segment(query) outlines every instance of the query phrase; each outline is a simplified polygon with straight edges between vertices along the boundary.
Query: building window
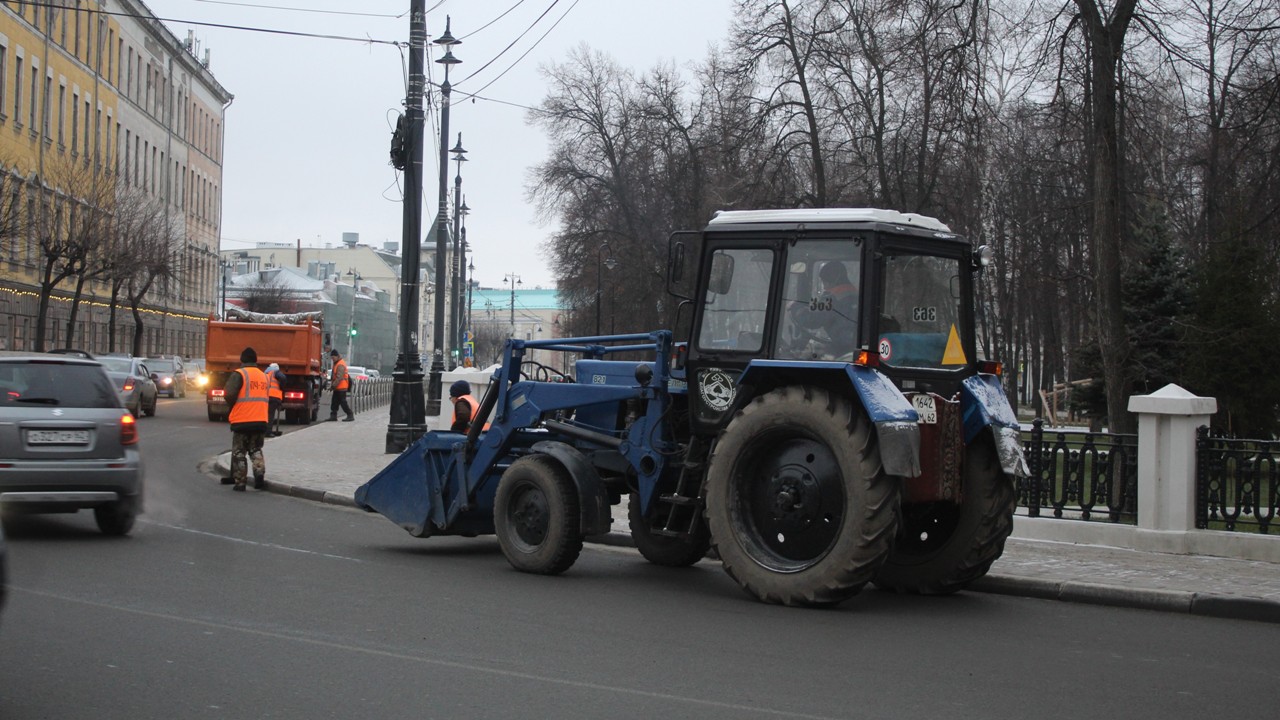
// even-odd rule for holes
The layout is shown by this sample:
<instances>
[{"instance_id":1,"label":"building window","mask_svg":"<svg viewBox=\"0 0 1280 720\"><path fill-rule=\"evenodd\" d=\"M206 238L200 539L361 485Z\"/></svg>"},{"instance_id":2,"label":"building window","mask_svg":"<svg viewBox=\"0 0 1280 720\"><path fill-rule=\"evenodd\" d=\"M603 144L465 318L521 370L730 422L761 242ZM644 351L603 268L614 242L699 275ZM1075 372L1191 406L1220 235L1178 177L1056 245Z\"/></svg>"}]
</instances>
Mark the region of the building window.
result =
<instances>
[{"instance_id":1,"label":"building window","mask_svg":"<svg viewBox=\"0 0 1280 720\"><path fill-rule=\"evenodd\" d=\"M58 134L57 139L60 150L65 146L65 142L66 86L60 84L59 88L58 109ZM73 114L72 141L72 149L73 155L76 151L75 140L75 114L78 103L78 96L73 96L72 110Z\"/></svg>"},{"instance_id":2,"label":"building window","mask_svg":"<svg viewBox=\"0 0 1280 720\"><path fill-rule=\"evenodd\" d=\"M82 128L83 149L87 157L90 153L89 130L89 120L91 109L90 101L86 98L84 105L85 110L83 115L84 121Z\"/></svg>"},{"instance_id":3,"label":"building window","mask_svg":"<svg viewBox=\"0 0 1280 720\"><path fill-rule=\"evenodd\" d=\"M16 68L14 88L14 119L16 127L21 127L21 117L23 70L23 57L17 56L15 64Z\"/></svg>"},{"instance_id":4,"label":"building window","mask_svg":"<svg viewBox=\"0 0 1280 720\"><path fill-rule=\"evenodd\" d=\"M0 44L0 120L5 119L4 109L7 99L7 87L6 76L8 64L8 50L6 46Z\"/></svg>"},{"instance_id":5,"label":"building window","mask_svg":"<svg viewBox=\"0 0 1280 720\"><path fill-rule=\"evenodd\" d=\"M37 122L37 110L39 94L39 71L37 67L31 67L31 96L29 104L28 123L33 134L38 130Z\"/></svg>"},{"instance_id":6,"label":"building window","mask_svg":"<svg viewBox=\"0 0 1280 720\"><path fill-rule=\"evenodd\" d=\"M46 140L52 139L51 128L52 77L46 75L44 87L44 94L42 106L43 118L43 134Z\"/></svg>"}]
</instances>

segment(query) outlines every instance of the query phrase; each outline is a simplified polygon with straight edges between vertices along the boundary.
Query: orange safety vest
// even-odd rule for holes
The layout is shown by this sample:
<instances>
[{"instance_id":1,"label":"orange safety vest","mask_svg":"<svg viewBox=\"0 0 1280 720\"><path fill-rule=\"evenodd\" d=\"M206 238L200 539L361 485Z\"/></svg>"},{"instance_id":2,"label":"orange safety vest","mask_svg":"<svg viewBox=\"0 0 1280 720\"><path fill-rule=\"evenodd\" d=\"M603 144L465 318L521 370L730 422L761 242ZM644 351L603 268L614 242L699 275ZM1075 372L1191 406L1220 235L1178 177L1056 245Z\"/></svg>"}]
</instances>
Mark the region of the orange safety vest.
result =
<instances>
[{"instance_id":1,"label":"orange safety vest","mask_svg":"<svg viewBox=\"0 0 1280 720\"><path fill-rule=\"evenodd\" d=\"M266 375L268 392L270 399L280 401L283 399L283 392L275 373L263 373Z\"/></svg>"},{"instance_id":2,"label":"orange safety vest","mask_svg":"<svg viewBox=\"0 0 1280 720\"><path fill-rule=\"evenodd\" d=\"M246 423L269 423L269 407L268 382L264 372L255 367L238 368L236 372L242 376L242 387L228 418L231 425Z\"/></svg>"},{"instance_id":3,"label":"orange safety vest","mask_svg":"<svg viewBox=\"0 0 1280 720\"><path fill-rule=\"evenodd\" d=\"M479 402L470 394L457 397L455 400L455 407L453 419L454 424L459 420L456 407L456 401L461 400L466 402L470 409L470 418L473 423L477 418L479 407ZM489 423L486 422L481 429L485 430L489 429Z\"/></svg>"},{"instance_id":4,"label":"orange safety vest","mask_svg":"<svg viewBox=\"0 0 1280 720\"><path fill-rule=\"evenodd\" d=\"M350 384L346 361L341 358L334 363L332 371L332 379L333 389L337 391L344 391L349 389ZM341 373L338 372L341 367Z\"/></svg>"}]
</instances>

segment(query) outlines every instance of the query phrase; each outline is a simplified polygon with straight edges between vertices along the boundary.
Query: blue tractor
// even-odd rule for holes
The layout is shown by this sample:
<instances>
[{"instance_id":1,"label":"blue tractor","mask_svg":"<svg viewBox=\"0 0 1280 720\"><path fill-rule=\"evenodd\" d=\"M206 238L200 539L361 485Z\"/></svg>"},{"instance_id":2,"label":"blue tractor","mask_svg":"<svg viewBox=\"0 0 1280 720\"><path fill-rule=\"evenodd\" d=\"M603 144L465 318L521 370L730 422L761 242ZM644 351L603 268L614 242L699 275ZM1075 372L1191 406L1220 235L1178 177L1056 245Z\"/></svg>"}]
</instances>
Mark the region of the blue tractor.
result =
<instances>
[{"instance_id":1,"label":"blue tractor","mask_svg":"<svg viewBox=\"0 0 1280 720\"><path fill-rule=\"evenodd\" d=\"M521 571L554 575L572 567L587 537L610 530L611 507L627 497L630 532L640 553L653 564L691 566L713 550L726 571L746 591L768 603L815 606L836 604L855 595L869 582L891 591L936 594L956 592L981 577L1001 554L1013 523L1016 475L1025 474L1018 424L1000 384L998 363L979 359L975 339L975 279L988 256L933 218L875 209L722 211L700 232L677 232L671 239L668 290L681 300L675 331L535 341L509 340L490 389L469 435L431 431L356 492L358 505L381 513L416 536L496 534L508 562ZM568 354L567 373L525 359L535 349Z\"/></svg>"}]
</instances>

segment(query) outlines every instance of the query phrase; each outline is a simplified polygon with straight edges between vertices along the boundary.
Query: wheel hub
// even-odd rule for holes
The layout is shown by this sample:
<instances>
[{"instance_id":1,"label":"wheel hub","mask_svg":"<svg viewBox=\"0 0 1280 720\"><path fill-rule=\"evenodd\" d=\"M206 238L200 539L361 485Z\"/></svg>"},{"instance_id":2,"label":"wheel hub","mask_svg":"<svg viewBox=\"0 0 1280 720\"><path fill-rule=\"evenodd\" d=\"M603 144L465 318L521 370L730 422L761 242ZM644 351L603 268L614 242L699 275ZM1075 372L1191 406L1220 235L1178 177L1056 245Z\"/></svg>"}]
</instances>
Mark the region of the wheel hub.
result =
<instances>
[{"instance_id":1,"label":"wheel hub","mask_svg":"<svg viewBox=\"0 0 1280 720\"><path fill-rule=\"evenodd\" d=\"M538 546L546 539L550 515L547 501L544 495L535 489L530 489L522 493L517 502L513 504L512 519L512 525L521 541L531 546Z\"/></svg>"},{"instance_id":2,"label":"wheel hub","mask_svg":"<svg viewBox=\"0 0 1280 720\"><path fill-rule=\"evenodd\" d=\"M844 494L843 478L834 456L824 444L804 437L792 437L770 443L748 461L743 491L739 498L739 511L748 522L757 547L757 560L782 570L796 570L814 563L826 554L837 537L843 520Z\"/></svg>"}]
</instances>

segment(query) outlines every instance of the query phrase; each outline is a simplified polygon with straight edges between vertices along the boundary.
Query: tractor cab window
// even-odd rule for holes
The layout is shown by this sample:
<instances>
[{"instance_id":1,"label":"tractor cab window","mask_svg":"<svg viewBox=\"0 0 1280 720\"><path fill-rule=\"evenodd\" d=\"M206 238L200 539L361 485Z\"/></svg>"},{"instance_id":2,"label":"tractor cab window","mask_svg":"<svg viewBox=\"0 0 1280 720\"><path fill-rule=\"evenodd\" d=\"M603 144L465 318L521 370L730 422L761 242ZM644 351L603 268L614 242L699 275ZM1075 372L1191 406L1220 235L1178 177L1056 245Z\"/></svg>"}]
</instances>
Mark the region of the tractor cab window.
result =
<instances>
[{"instance_id":1,"label":"tractor cab window","mask_svg":"<svg viewBox=\"0 0 1280 720\"><path fill-rule=\"evenodd\" d=\"M721 351L758 353L762 347L774 253L767 249L718 249L710 257L708 282L698 340L699 349L712 352Z\"/></svg>"},{"instance_id":2,"label":"tractor cab window","mask_svg":"<svg viewBox=\"0 0 1280 720\"><path fill-rule=\"evenodd\" d=\"M786 359L851 361L858 346L862 241L856 237L852 239L800 241L791 246L787 256L787 271L783 292L783 312L780 319L774 357Z\"/></svg>"},{"instance_id":3,"label":"tractor cab window","mask_svg":"<svg viewBox=\"0 0 1280 720\"><path fill-rule=\"evenodd\" d=\"M887 255L884 262L883 293L879 332L878 350L881 363L888 366L933 369L956 369L969 363L961 338L966 337L961 304L961 264L959 259L902 253Z\"/></svg>"}]
</instances>

